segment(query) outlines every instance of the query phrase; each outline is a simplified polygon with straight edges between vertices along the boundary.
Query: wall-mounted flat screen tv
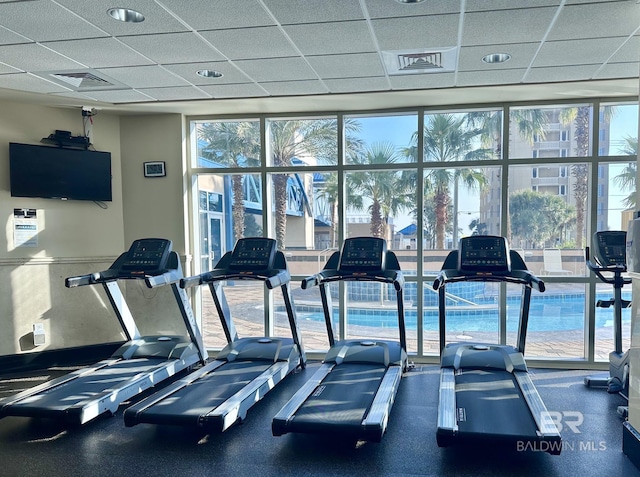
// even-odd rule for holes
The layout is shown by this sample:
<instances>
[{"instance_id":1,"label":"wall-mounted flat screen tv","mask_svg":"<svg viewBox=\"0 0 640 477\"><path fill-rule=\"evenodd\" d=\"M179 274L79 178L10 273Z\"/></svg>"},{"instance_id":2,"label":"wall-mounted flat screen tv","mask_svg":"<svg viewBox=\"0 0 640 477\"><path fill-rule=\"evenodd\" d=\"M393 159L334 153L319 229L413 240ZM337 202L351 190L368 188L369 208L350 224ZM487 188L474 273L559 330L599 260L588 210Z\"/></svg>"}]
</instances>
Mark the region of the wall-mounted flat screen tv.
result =
<instances>
[{"instance_id":1,"label":"wall-mounted flat screen tv","mask_svg":"<svg viewBox=\"0 0 640 477\"><path fill-rule=\"evenodd\" d=\"M52 198L72 200L112 201L111 153L106 152L14 143L9 143L11 197L27 197Z\"/></svg>"}]
</instances>

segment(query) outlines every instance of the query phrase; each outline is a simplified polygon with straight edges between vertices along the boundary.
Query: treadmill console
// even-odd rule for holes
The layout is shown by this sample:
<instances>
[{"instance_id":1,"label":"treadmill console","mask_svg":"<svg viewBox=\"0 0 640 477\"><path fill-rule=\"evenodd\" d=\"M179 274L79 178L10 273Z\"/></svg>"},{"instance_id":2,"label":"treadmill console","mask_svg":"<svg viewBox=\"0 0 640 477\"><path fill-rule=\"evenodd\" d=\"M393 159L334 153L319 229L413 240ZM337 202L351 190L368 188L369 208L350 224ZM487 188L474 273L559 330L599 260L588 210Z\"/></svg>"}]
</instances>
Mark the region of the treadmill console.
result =
<instances>
[{"instance_id":1,"label":"treadmill console","mask_svg":"<svg viewBox=\"0 0 640 477\"><path fill-rule=\"evenodd\" d=\"M602 267L621 266L626 266L626 231L599 231L594 234L592 247L594 255Z\"/></svg>"},{"instance_id":2,"label":"treadmill console","mask_svg":"<svg viewBox=\"0 0 640 477\"><path fill-rule=\"evenodd\" d=\"M127 253L124 261L121 266L121 269L130 272L149 274L158 272L166 269L170 253L172 248L172 244L170 240L164 239L146 238L148 239L139 239L134 241Z\"/></svg>"},{"instance_id":3,"label":"treadmill console","mask_svg":"<svg viewBox=\"0 0 640 477\"><path fill-rule=\"evenodd\" d=\"M381 238L369 237L356 237L346 239L343 245L338 268L339 271L382 271L385 267L385 258L387 250L385 240Z\"/></svg>"},{"instance_id":4,"label":"treadmill console","mask_svg":"<svg viewBox=\"0 0 640 477\"><path fill-rule=\"evenodd\" d=\"M509 247L505 238L497 236L469 236L461 239L459 244L458 259L458 269L460 272L483 273L508 272L511 270Z\"/></svg>"},{"instance_id":5,"label":"treadmill console","mask_svg":"<svg viewBox=\"0 0 640 477\"><path fill-rule=\"evenodd\" d=\"M249 272L269 269L273 269L277 249L276 240L268 238L256 237L251 238L243 238L238 240L231 255L231 259L229 263L228 268L232 270L240 270Z\"/></svg>"}]
</instances>

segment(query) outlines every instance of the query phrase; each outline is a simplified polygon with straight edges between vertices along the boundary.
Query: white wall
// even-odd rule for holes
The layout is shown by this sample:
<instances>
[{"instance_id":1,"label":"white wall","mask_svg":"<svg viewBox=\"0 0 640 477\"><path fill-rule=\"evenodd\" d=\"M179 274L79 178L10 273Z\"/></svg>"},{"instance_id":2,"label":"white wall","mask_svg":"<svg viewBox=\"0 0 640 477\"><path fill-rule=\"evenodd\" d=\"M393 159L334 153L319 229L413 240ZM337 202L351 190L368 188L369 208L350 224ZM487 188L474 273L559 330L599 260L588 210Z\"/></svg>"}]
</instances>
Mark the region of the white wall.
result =
<instances>
[{"instance_id":1,"label":"white wall","mask_svg":"<svg viewBox=\"0 0 640 477\"><path fill-rule=\"evenodd\" d=\"M127 248L134 239L149 237L165 238L172 240L173 248L180 256L185 275L190 267L187 263L186 227L183 177L183 117L178 114L123 116L120 122L120 132L122 155L122 174L124 213L124 235ZM172 294L168 288L155 290L143 289L138 282L128 282L126 297L142 334L167 333L183 334L185 329ZM166 177L144 177L143 162L152 162L165 161Z\"/></svg>"},{"instance_id":2,"label":"white wall","mask_svg":"<svg viewBox=\"0 0 640 477\"><path fill-rule=\"evenodd\" d=\"M124 249L124 235L120 165L120 118L104 113L94 117L92 140L95 149L110 152L112 161L113 201L106 203L108 208L104 209L89 201L65 201L50 199L14 198L10 196L8 144L12 142L38 144L57 129L70 131L74 135L83 135L81 109L64 109L1 101L0 106L0 218L4 225L4 233L0 235L0 330L0 355L30 351L33 347L31 332L34 323L44 323L47 344L37 349L66 347L120 340L122 335L100 289L69 290L64 287L64 277L105 269ZM13 208L36 208L38 232L36 247L15 247Z\"/></svg>"}]
</instances>

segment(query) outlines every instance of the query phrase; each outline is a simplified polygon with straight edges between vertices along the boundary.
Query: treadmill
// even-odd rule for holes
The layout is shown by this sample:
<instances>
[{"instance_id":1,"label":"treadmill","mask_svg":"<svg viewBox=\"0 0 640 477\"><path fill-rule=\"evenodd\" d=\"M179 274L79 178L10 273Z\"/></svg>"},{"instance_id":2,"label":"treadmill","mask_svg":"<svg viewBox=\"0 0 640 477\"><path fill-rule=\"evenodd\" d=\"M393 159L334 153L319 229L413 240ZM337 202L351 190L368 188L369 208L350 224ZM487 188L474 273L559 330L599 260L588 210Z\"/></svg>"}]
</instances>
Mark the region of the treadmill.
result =
<instances>
[{"instance_id":1,"label":"treadmill","mask_svg":"<svg viewBox=\"0 0 640 477\"><path fill-rule=\"evenodd\" d=\"M614 308L613 324L614 338L614 350L609 353L609 374L585 377L584 383L587 387L606 388L608 392L613 394L617 393L627 400L629 391L629 353L622 350L622 309L631 307L631 301L622 299L622 288L632 282L632 278L622 275L627 273L626 254L626 231L597 231L593 237L591 258L589 246L585 248L585 257L588 268L603 282L614 286L614 298L607 300L597 300L596 307L602 308ZM618 412L621 417L626 418L628 406L618 406Z\"/></svg>"},{"instance_id":2,"label":"treadmill","mask_svg":"<svg viewBox=\"0 0 640 477\"><path fill-rule=\"evenodd\" d=\"M134 241L129 250L121 255L107 270L91 274L66 278L65 285L69 288L101 284L126 335L127 342L118 348L110 358L39 385L4 399L0 401L0 418L7 416L42 417L59 419L71 425L82 425L105 413L115 413L120 404L162 381L207 359L207 354L185 292L177 285L183 276L178 255L173 250L171 241L157 238L147 238ZM141 336L118 284L118 280L143 280L149 289L170 284L188 333L188 337L171 335Z\"/></svg>"},{"instance_id":3,"label":"treadmill","mask_svg":"<svg viewBox=\"0 0 640 477\"><path fill-rule=\"evenodd\" d=\"M449 253L433 285L439 296L439 321L441 368L436 438L439 448L459 443L482 442L510 445L515 449L529 449L546 451L552 454L560 454L562 445L560 433L548 412L529 375L524 358L524 352L532 288L542 293L545 289L544 282L528 271L523 260L517 252L509 250L505 237L479 235L461 238L458 249ZM464 342L446 344L446 285L465 281L506 282L522 285L517 346Z\"/></svg>"},{"instance_id":4,"label":"treadmill","mask_svg":"<svg viewBox=\"0 0 640 477\"><path fill-rule=\"evenodd\" d=\"M321 272L302 281L302 288L319 287L330 347L320 367L316 372L276 415L272 422L272 432L275 437L290 433L330 434L363 441L380 442L386 429L389 416L403 372L407 367L406 338L403 301L403 290L404 280L396 255L391 251L386 251L386 240L370 237L347 238L340 252L334 252ZM329 284L342 281L369 281L393 285L396 292L400 341L366 340L358 339L335 341L332 325L332 308Z\"/></svg>"},{"instance_id":5,"label":"treadmill","mask_svg":"<svg viewBox=\"0 0 640 477\"><path fill-rule=\"evenodd\" d=\"M306 362L290 290L290 277L284 253L276 250L276 241L268 238L244 238L238 240L232 252L227 252L211 271L181 280L181 287L186 288L207 284L210 288L228 344L213 361L125 410L124 415L125 426L130 427L142 423L165 425L193 426L209 431L224 431L237 422L245 419L248 410L297 367L304 367ZM267 289L281 288L293 338L263 337L238 338L224 292L223 283L228 280L252 280L263 281Z\"/></svg>"}]
</instances>

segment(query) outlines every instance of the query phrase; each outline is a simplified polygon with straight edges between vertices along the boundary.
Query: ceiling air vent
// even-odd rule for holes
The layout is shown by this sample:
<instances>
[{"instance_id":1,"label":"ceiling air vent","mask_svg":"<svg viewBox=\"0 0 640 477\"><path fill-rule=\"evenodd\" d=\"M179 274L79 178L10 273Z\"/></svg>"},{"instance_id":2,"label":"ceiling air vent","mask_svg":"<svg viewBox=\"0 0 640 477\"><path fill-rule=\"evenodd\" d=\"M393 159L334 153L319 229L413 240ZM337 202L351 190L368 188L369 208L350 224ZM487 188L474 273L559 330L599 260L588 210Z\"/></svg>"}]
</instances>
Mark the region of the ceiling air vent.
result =
<instances>
[{"instance_id":1,"label":"ceiling air vent","mask_svg":"<svg viewBox=\"0 0 640 477\"><path fill-rule=\"evenodd\" d=\"M382 55L385 68L389 75L419 74L424 73L431 73L450 72L454 71L457 63L457 47L448 47L435 49L423 50L383 51Z\"/></svg>"},{"instance_id":2,"label":"ceiling air vent","mask_svg":"<svg viewBox=\"0 0 640 477\"><path fill-rule=\"evenodd\" d=\"M129 89L127 86L101 73L94 70L69 70L65 71L54 71L34 73L42 78L79 92L86 91L95 91L121 89Z\"/></svg>"}]
</instances>

